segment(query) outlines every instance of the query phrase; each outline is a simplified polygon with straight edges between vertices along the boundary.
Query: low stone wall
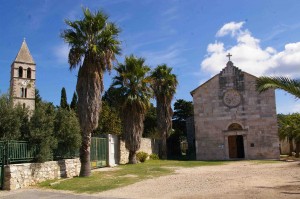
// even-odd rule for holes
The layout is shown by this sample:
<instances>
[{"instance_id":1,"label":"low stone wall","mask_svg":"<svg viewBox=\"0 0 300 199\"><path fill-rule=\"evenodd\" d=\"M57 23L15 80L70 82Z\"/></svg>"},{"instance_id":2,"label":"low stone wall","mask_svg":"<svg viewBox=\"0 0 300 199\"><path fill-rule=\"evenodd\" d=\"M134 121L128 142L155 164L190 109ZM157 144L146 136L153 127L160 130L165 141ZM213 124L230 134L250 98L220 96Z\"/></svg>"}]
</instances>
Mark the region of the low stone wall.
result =
<instances>
[{"instance_id":1,"label":"low stone wall","mask_svg":"<svg viewBox=\"0 0 300 199\"><path fill-rule=\"evenodd\" d=\"M25 187L39 183L46 180L52 179L56 179L64 177L71 177L78 176L80 171L80 161L77 157L77 159L68 159L57 161L51 161L43 163L32 163L16 164L6 165L4 169L4 190L13 190Z\"/></svg>"},{"instance_id":2,"label":"low stone wall","mask_svg":"<svg viewBox=\"0 0 300 199\"><path fill-rule=\"evenodd\" d=\"M138 152L142 151L148 153L149 155L153 153L158 154L159 152L159 140L152 139L148 138L142 138L141 141L141 145L139 150L138 151ZM119 164L124 164L128 163L128 160L129 152L125 147L125 143L124 141L120 139L120 145L119 143L120 149L120 155Z\"/></svg>"}]
</instances>

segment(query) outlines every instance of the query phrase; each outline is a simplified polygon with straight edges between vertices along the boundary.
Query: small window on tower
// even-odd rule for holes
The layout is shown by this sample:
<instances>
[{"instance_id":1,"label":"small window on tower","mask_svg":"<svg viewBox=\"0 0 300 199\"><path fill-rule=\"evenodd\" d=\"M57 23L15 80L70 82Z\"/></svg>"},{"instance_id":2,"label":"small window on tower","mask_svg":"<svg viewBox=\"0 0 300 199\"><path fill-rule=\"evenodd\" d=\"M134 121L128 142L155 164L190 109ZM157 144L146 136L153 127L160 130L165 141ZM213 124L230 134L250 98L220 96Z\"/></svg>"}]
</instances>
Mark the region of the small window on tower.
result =
<instances>
[{"instance_id":1,"label":"small window on tower","mask_svg":"<svg viewBox=\"0 0 300 199\"><path fill-rule=\"evenodd\" d=\"M24 95L25 93L24 97L27 98L27 88L25 88L25 90Z\"/></svg>"},{"instance_id":2,"label":"small window on tower","mask_svg":"<svg viewBox=\"0 0 300 199\"><path fill-rule=\"evenodd\" d=\"M23 68L20 66L18 70L18 75L19 77L23 77Z\"/></svg>"},{"instance_id":3,"label":"small window on tower","mask_svg":"<svg viewBox=\"0 0 300 199\"><path fill-rule=\"evenodd\" d=\"M27 78L31 78L31 68L28 68L27 71Z\"/></svg>"},{"instance_id":4,"label":"small window on tower","mask_svg":"<svg viewBox=\"0 0 300 199\"><path fill-rule=\"evenodd\" d=\"M24 88L21 88L20 91L20 97L24 97Z\"/></svg>"}]
</instances>

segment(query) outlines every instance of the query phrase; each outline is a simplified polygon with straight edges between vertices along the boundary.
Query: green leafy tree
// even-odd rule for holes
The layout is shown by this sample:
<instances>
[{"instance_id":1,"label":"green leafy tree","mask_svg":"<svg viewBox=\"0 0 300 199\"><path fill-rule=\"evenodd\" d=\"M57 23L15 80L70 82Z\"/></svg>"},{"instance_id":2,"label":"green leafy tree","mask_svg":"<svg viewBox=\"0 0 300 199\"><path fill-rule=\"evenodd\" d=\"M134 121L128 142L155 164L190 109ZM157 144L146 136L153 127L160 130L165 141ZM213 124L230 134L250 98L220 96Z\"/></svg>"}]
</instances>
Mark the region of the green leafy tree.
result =
<instances>
[{"instance_id":1,"label":"green leafy tree","mask_svg":"<svg viewBox=\"0 0 300 199\"><path fill-rule=\"evenodd\" d=\"M150 71L150 68L144 65L145 60L142 58L137 58L132 55L125 58L125 63L123 64L120 63L116 69L118 76L114 77L112 86L118 91L119 95L119 101L122 108L123 135L125 142L125 146L129 152L129 163L133 164L137 163L136 158L136 151L140 148L141 138L144 126L144 121L145 115L150 105L150 99L152 94L150 87L150 81L146 74Z\"/></svg>"},{"instance_id":2,"label":"green leafy tree","mask_svg":"<svg viewBox=\"0 0 300 199\"><path fill-rule=\"evenodd\" d=\"M289 142L290 148L289 155L292 156L292 153L294 150L293 142L295 141L296 145L296 157L299 157L300 147L300 114L298 113L294 113L292 114L284 115L280 114L278 115L279 137L282 140L286 140Z\"/></svg>"},{"instance_id":3,"label":"green leafy tree","mask_svg":"<svg viewBox=\"0 0 300 199\"><path fill-rule=\"evenodd\" d=\"M93 133L93 135L109 134L120 135L122 131L122 123L118 113L115 109L114 107L110 107L106 101L102 101L102 107L101 114L101 118L99 118L99 124L97 128Z\"/></svg>"},{"instance_id":4,"label":"green leafy tree","mask_svg":"<svg viewBox=\"0 0 300 199\"><path fill-rule=\"evenodd\" d=\"M68 109L69 107L67 100L66 88L65 90L64 86L61 91L61 95L60 106L61 108Z\"/></svg>"},{"instance_id":5,"label":"green leafy tree","mask_svg":"<svg viewBox=\"0 0 300 199\"><path fill-rule=\"evenodd\" d=\"M0 139L3 140L16 140L20 138L21 136L20 130L21 126L21 122L19 117L17 117L17 113L15 109L14 110L13 105L11 101L8 96L9 95L2 95L0 98Z\"/></svg>"},{"instance_id":6,"label":"green leafy tree","mask_svg":"<svg viewBox=\"0 0 300 199\"><path fill-rule=\"evenodd\" d=\"M191 101L187 101L182 99L178 99L174 104L174 108L173 123L173 128L175 131L176 132L182 136L186 136L186 119L192 116L193 116L193 105Z\"/></svg>"},{"instance_id":7,"label":"green leafy tree","mask_svg":"<svg viewBox=\"0 0 300 199\"><path fill-rule=\"evenodd\" d=\"M54 127L55 109L53 104L51 103L40 102L36 108L30 120L30 124L29 126L30 132L30 136L29 141L30 141L32 145L37 145L39 148L38 153L36 157L36 161L39 162L43 162L51 158L52 158L52 153L53 149L56 149L57 145L57 140L54 135Z\"/></svg>"},{"instance_id":8,"label":"green leafy tree","mask_svg":"<svg viewBox=\"0 0 300 199\"><path fill-rule=\"evenodd\" d=\"M174 104L174 108L173 121L172 120L173 125L173 129L174 131L170 136L167 141L169 152L168 150L168 155L175 158L176 157L181 155L180 142L186 139L186 119L192 116L193 116L193 105L191 101L187 101L182 99L178 99Z\"/></svg>"},{"instance_id":9,"label":"green leafy tree","mask_svg":"<svg viewBox=\"0 0 300 199\"><path fill-rule=\"evenodd\" d=\"M157 119L156 106L155 108L151 102L150 107L145 116L144 124L144 128L143 137L145 137L157 139L161 138L160 134L158 133L157 126Z\"/></svg>"},{"instance_id":10,"label":"green leafy tree","mask_svg":"<svg viewBox=\"0 0 300 199\"><path fill-rule=\"evenodd\" d=\"M157 112L157 128L161 136L162 142L160 153L160 158L167 159L167 138L170 133L172 129L172 120L173 112L171 107L171 103L173 98L175 94L178 83L176 75L172 74L172 68L168 67L164 64L156 67L151 74L152 81L151 86L152 87L157 104L156 108Z\"/></svg>"},{"instance_id":11,"label":"green leafy tree","mask_svg":"<svg viewBox=\"0 0 300 199\"><path fill-rule=\"evenodd\" d=\"M80 155L81 167L80 176L90 176L91 172L90 157L91 134L98 124L99 111L101 103L101 93L103 90L103 75L106 70L110 71L116 54L120 54L120 42L117 37L120 31L116 25L108 21L108 16L101 11L93 13L87 8L83 9L84 19L72 21L66 19L66 23L69 27L69 29L64 30L60 36L69 44L70 48L68 59L70 66L70 70L79 67L76 89L78 96L78 115L82 133L82 141L80 149Z\"/></svg>"},{"instance_id":12,"label":"green leafy tree","mask_svg":"<svg viewBox=\"0 0 300 199\"><path fill-rule=\"evenodd\" d=\"M63 158L63 157L67 157L74 156L79 149L81 142L81 138L79 122L77 117L75 111L62 108L59 108L55 117L54 122L54 135L56 138L58 142L58 147L56 155L58 155Z\"/></svg>"},{"instance_id":13,"label":"green leafy tree","mask_svg":"<svg viewBox=\"0 0 300 199\"><path fill-rule=\"evenodd\" d=\"M70 106L70 108L76 112L77 110L77 104L78 98L76 92L74 92Z\"/></svg>"},{"instance_id":14,"label":"green leafy tree","mask_svg":"<svg viewBox=\"0 0 300 199\"><path fill-rule=\"evenodd\" d=\"M26 107L24 108L20 105L19 105L15 107L14 110L16 116L14 116L18 119L19 119L21 125L20 126L20 136L19 140L26 140L28 141L30 135L30 131L29 124L30 126L29 115L30 115L29 112L30 112L28 108Z\"/></svg>"}]
</instances>

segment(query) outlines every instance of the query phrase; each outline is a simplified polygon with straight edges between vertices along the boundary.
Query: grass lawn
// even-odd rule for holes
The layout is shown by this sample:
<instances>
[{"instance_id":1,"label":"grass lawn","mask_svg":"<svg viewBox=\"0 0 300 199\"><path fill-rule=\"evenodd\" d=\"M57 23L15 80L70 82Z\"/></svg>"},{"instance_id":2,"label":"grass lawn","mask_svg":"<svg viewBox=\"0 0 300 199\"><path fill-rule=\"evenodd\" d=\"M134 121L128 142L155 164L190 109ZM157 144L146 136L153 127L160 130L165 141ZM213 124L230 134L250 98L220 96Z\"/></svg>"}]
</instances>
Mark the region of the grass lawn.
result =
<instances>
[{"instance_id":1,"label":"grass lawn","mask_svg":"<svg viewBox=\"0 0 300 199\"><path fill-rule=\"evenodd\" d=\"M226 163L226 161L185 161L163 160L149 160L144 163L137 164L133 165L121 165L117 167L118 169L111 171L102 171L92 172L92 175L89 177L77 177L69 179L63 180L50 180L43 182L38 185L39 187L50 188L60 190L67 190L82 193L82 192L91 193L99 192L120 187L135 183L142 180L170 174L174 172L174 167L189 167L221 165Z\"/></svg>"}]
</instances>

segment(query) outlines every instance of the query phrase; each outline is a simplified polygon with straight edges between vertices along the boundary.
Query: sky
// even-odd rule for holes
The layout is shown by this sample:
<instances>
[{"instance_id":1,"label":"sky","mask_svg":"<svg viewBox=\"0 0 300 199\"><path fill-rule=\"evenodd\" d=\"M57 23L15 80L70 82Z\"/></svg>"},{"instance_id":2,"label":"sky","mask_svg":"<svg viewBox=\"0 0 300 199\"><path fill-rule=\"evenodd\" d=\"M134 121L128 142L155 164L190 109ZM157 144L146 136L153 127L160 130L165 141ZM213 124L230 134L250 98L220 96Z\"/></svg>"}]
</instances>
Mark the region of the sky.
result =
<instances>
[{"instance_id":1,"label":"sky","mask_svg":"<svg viewBox=\"0 0 300 199\"><path fill-rule=\"evenodd\" d=\"M65 19L74 20L82 19L82 7L88 7L93 11L102 10L109 15L109 20L117 24L121 30L119 38L122 43L122 54L117 57L118 62L123 62L125 57L131 54L145 58L147 65L153 68L160 64L166 64L173 69L173 73L177 75L179 84L174 100L181 99L192 101L191 91L218 73L225 67L228 60L225 54L232 53L231 61L240 69L256 76L266 75L283 76L299 79L300 75L300 1L295 0L156 0L61 0L0 0L0 93L7 93L9 89L10 73L10 67L18 52L24 37L36 64L36 85L43 100L59 105L62 86L66 88L69 103L76 88L77 71L70 71L67 59L69 47L64 42L60 35L63 30L68 28L64 21ZM292 96L282 91L276 91L277 113L290 113L300 111L300 103ZM105 90L109 88L112 78L117 74L112 70L112 74L106 73L104 82Z\"/></svg>"}]
</instances>

